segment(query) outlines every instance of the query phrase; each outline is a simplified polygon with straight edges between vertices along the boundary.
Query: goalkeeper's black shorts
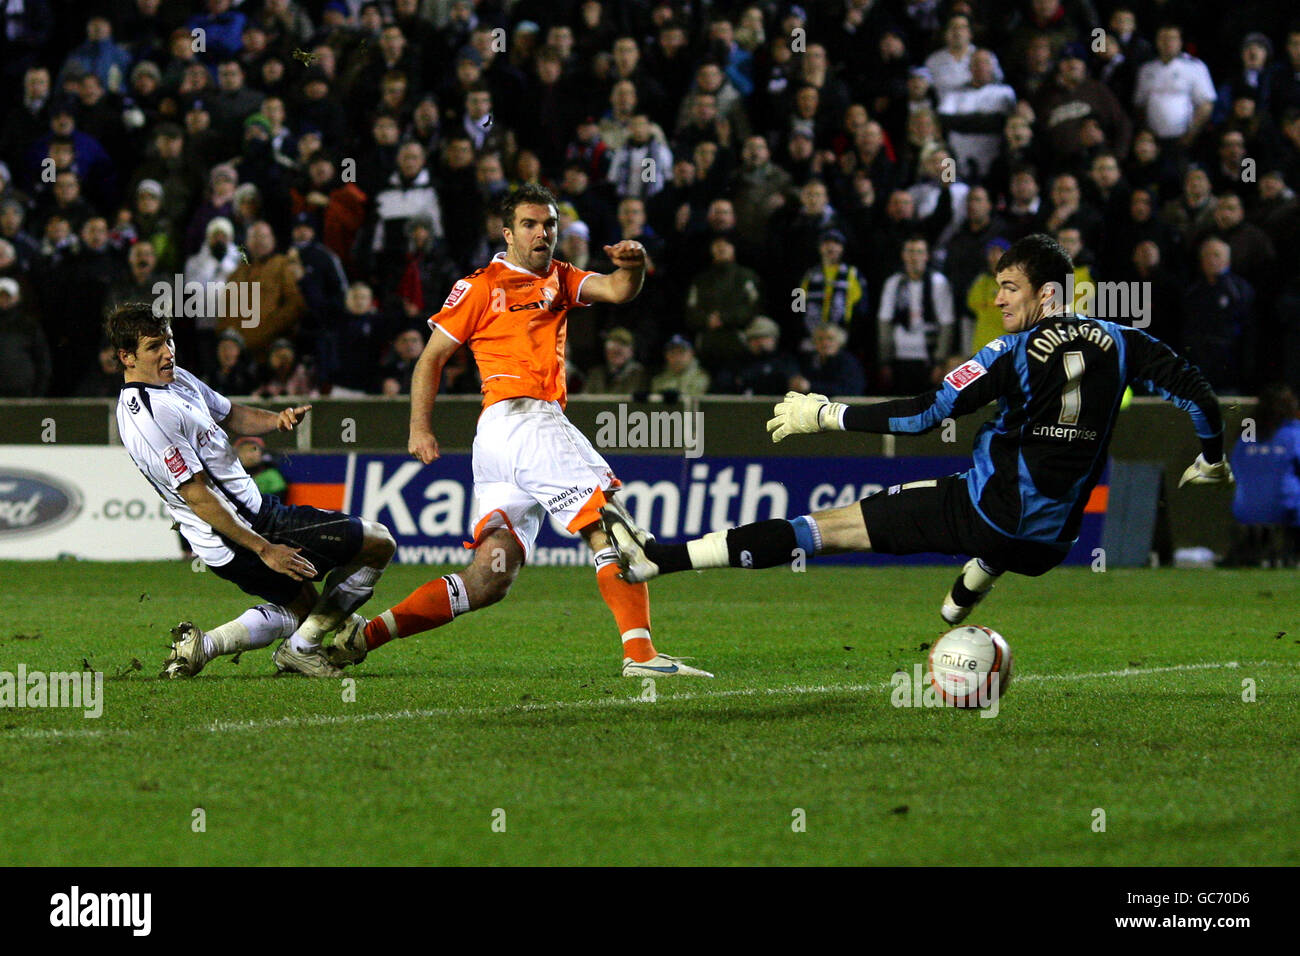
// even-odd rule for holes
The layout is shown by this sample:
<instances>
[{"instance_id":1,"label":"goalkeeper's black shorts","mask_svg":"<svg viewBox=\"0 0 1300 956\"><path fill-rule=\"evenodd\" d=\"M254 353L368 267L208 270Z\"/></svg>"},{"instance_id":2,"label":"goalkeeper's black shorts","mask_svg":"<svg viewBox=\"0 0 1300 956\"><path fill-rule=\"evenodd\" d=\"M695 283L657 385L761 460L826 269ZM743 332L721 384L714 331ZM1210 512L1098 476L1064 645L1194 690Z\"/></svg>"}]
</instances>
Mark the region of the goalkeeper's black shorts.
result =
<instances>
[{"instance_id":1,"label":"goalkeeper's black shorts","mask_svg":"<svg viewBox=\"0 0 1300 956\"><path fill-rule=\"evenodd\" d=\"M1029 576L1038 576L1059 565L1067 555L1070 546L1028 541L1007 536L991 526L974 507L965 480L959 475L895 485L860 501L872 552L888 554L938 553L976 557L998 572L1010 571Z\"/></svg>"}]
</instances>

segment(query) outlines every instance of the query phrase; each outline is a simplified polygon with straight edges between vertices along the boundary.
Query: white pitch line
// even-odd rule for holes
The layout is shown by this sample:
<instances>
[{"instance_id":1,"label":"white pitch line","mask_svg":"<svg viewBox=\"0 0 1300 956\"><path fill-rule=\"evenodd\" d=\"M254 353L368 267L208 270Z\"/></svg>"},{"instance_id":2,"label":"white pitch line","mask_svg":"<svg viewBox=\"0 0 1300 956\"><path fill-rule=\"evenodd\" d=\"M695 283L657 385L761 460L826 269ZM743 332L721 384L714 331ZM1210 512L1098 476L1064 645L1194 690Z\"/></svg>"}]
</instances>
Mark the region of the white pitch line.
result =
<instances>
[{"instance_id":1,"label":"white pitch line","mask_svg":"<svg viewBox=\"0 0 1300 956\"><path fill-rule=\"evenodd\" d=\"M1236 669L1243 665L1235 661L1218 663L1206 663L1173 665L1151 668L1126 668L1112 671L1080 674L1041 674L1015 675L1014 680L1018 682L1059 681L1068 681L1092 679L1115 678L1172 672L1223 669ZM1300 666L1276 662L1262 661L1250 666Z\"/></svg>"},{"instance_id":2,"label":"white pitch line","mask_svg":"<svg viewBox=\"0 0 1300 956\"><path fill-rule=\"evenodd\" d=\"M493 716L562 710L588 710L650 703L637 696L544 703L475 707L418 709L349 715L328 715L318 714L245 721L216 721L208 724L169 730L171 734L201 732L214 734L287 728L340 725L374 722ZM1177 672L1269 667L1296 668L1299 664L1263 661L1244 664L1231 661L1173 665L1147 668L1129 668L1101 672L1054 674L1015 674L1015 683L1042 682L1062 682L1117 679ZM755 688L663 694L659 702L722 699L740 697L820 695L889 691L894 686L890 680L875 684L821 685L797 685L775 688ZM13 739L65 739L136 735L142 732L136 728L87 729L21 729L8 733L0 732L0 742Z\"/></svg>"}]
</instances>

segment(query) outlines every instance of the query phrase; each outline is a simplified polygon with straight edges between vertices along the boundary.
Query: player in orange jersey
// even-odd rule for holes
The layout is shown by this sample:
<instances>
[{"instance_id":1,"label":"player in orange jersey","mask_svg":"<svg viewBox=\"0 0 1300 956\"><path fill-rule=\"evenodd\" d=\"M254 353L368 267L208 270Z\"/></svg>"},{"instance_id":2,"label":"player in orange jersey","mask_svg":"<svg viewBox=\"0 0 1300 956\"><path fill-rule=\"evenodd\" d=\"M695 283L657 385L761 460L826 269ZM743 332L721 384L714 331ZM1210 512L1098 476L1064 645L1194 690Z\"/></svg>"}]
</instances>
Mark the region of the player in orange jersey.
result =
<instances>
[{"instance_id":1,"label":"player in orange jersey","mask_svg":"<svg viewBox=\"0 0 1300 956\"><path fill-rule=\"evenodd\" d=\"M462 344L470 346L482 378L483 408L473 446L474 491L477 502L473 531L474 558L467 570L433 580L369 622L355 614L338 633L328 655L338 665L357 662L381 644L450 623L455 617L503 600L530 553L546 514L581 536L592 550L600 594L612 611L624 645L624 676L713 676L656 650L651 640L648 589L620 579L617 554L605 530L599 509L612 505L624 520L632 520L611 493L621 485L606 461L562 413L567 400L564 354L567 310L597 302L620 304L635 298L644 282L645 250L639 242L625 240L603 249L618 269L609 274L592 273L553 259L559 219L554 196L546 189L529 183L509 194L502 207L507 252L497 254L488 265L457 282L438 313L428 320L433 331L413 374L409 452L426 465L440 457L431 419L443 365Z\"/></svg>"}]
</instances>

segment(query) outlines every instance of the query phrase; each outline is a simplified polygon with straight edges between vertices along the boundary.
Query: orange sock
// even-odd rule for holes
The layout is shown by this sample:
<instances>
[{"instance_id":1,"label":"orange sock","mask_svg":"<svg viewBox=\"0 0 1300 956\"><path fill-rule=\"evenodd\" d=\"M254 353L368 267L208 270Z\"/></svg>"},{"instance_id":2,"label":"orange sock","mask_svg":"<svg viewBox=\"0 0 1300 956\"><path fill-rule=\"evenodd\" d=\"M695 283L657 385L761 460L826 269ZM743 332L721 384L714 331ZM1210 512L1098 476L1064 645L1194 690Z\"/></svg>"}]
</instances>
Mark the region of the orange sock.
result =
<instances>
[{"instance_id":1,"label":"orange sock","mask_svg":"<svg viewBox=\"0 0 1300 956\"><path fill-rule=\"evenodd\" d=\"M385 644L394 638L394 634L390 632L386 619L392 616L391 610L369 620L364 630L367 649L372 650Z\"/></svg>"},{"instance_id":2,"label":"orange sock","mask_svg":"<svg viewBox=\"0 0 1300 956\"><path fill-rule=\"evenodd\" d=\"M369 621L365 629L367 649L374 649L395 638L402 638L437 628L450 622L458 614L470 610L463 582L458 575L448 575L420 586L400 603Z\"/></svg>"},{"instance_id":3,"label":"orange sock","mask_svg":"<svg viewBox=\"0 0 1300 956\"><path fill-rule=\"evenodd\" d=\"M611 610L623 639L624 656L638 662L648 661L657 655L650 637L650 620L648 588L645 583L633 584L618 578L619 566L608 562L597 570L597 582L602 597Z\"/></svg>"}]
</instances>

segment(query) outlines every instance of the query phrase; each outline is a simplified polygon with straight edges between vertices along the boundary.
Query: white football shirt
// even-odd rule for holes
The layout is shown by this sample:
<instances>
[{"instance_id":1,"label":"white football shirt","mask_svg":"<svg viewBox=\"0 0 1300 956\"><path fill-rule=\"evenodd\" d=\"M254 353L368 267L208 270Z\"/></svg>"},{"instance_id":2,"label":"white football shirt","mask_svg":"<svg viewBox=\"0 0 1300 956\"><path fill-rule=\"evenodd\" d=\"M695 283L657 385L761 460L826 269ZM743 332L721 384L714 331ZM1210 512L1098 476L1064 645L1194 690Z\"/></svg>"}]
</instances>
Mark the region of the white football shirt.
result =
<instances>
[{"instance_id":1,"label":"white football shirt","mask_svg":"<svg viewBox=\"0 0 1300 956\"><path fill-rule=\"evenodd\" d=\"M234 558L233 552L207 523L194 514L176 488L197 475L206 473L215 497L243 524L250 527L260 508L263 497L241 462L225 431L217 424L230 414L231 402L182 368L175 367L174 382L168 385L128 383L122 387L116 412L120 436L133 461L158 492L192 548L209 567L223 566Z\"/></svg>"},{"instance_id":2,"label":"white football shirt","mask_svg":"<svg viewBox=\"0 0 1300 956\"><path fill-rule=\"evenodd\" d=\"M946 94L961 88L970 82L970 60L977 48L973 43L967 49L961 59L954 57L946 47L935 52L926 58L923 65L931 71L932 85L937 95L941 98ZM997 56L990 51L992 58L994 83L1001 83L1004 78Z\"/></svg>"},{"instance_id":3,"label":"white football shirt","mask_svg":"<svg viewBox=\"0 0 1300 956\"><path fill-rule=\"evenodd\" d=\"M1196 106L1215 102L1217 95L1211 76L1204 62L1183 52L1166 64L1157 59L1149 61L1138 70L1134 104L1145 117L1147 124L1158 138L1178 137L1187 133L1190 128Z\"/></svg>"},{"instance_id":4,"label":"white football shirt","mask_svg":"<svg viewBox=\"0 0 1300 956\"><path fill-rule=\"evenodd\" d=\"M1015 91L1007 84L991 83L979 88L964 86L946 93L940 98L937 111L942 119L947 115L964 116L974 114L999 114L1006 116L1014 111L1017 100ZM950 131L947 137L957 163L958 175L964 177L968 174L968 161L973 161L981 177L986 175L1002 149L1002 131L982 133Z\"/></svg>"},{"instance_id":5,"label":"white football shirt","mask_svg":"<svg viewBox=\"0 0 1300 956\"><path fill-rule=\"evenodd\" d=\"M931 361L924 320L924 292L921 280L911 280L901 271L890 276L884 284L878 311L878 321L893 343L893 359L913 361ZM951 326L955 322L951 291L946 278L940 272L930 272L931 292L935 315L939 326ZM909 314L907 324L893 324L899 295L906 298Z\"/></svg>"}]
</instances>

